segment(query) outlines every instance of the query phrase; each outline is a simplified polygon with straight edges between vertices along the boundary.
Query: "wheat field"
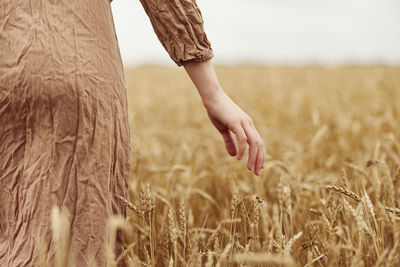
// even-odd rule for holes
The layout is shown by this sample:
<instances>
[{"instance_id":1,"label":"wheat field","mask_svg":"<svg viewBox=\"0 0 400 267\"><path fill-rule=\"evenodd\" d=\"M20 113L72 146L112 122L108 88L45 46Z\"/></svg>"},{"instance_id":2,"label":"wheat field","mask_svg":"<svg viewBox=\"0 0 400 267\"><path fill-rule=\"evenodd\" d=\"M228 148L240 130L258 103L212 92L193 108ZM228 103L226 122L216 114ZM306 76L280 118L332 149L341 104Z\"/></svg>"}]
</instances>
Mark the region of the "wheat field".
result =
<instances>
[{"instance_id":1,"label":"wheat field","mask_svg":"<svg viewBox=\"0 0 400 267\"><path fill-rule=\"evenodd\" d=\"M125 242L123 252L117 256L109 249L109 266L349 266L400 266L400 67L375 66L309 67L218 66L216 70L223 88L253 119L266 144L267 160L259 178L246 169L246 160L239 161L227 154L222 139L209 121L196 90L182 68L148 66L126 69L126 83L128 95L132 151L132 163L128 199L120 199L127 207L127 220L116 217L110 221L112 232L122 231Z\"/></svg>"},{"instance_id":2,"label":"wheat field","mask_svg":"<svg viewBox=\"0 0 400 267\"><path fill-rule=\"evenodd\" d=\"M304 67L221 66L215 67L222 87L253 119L266 144L268 158L259 178L247 170L245 160L239 161L227 154L222 139L209 121L196 90L182 68L142 66L126 70L132 150L132 163L128 204L128 222L125 233L126 246L122 255L115 255L116 262L133 266L398 266L400 262L400 104L400 68L380 66Z\"/></svg>"}]
</instances>

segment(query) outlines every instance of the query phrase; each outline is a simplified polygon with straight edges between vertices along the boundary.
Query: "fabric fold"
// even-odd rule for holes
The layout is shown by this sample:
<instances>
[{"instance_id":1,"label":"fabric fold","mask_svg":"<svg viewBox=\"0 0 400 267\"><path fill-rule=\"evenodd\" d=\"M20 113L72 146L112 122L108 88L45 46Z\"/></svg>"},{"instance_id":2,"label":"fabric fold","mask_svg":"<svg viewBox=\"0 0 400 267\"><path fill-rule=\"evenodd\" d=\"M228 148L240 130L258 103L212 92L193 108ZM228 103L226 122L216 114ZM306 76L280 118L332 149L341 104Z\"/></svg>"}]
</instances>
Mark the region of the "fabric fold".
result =
<instances>
[{"instance_id":1,"label":"fabric fold","mask_svg":"<svg viewBox=\"0 0 400 267\"><path fill-rule=\"evenodd\" d=\"M208 60L213 58L214 54L209 41L204 30L204 21L200 10L195 0L173 0L169 1L151 0L140 0L152 24L154 30L159 40L168 53L172 60L179 66L189 62L199 62Z\"/></svg>"}]
</instances>

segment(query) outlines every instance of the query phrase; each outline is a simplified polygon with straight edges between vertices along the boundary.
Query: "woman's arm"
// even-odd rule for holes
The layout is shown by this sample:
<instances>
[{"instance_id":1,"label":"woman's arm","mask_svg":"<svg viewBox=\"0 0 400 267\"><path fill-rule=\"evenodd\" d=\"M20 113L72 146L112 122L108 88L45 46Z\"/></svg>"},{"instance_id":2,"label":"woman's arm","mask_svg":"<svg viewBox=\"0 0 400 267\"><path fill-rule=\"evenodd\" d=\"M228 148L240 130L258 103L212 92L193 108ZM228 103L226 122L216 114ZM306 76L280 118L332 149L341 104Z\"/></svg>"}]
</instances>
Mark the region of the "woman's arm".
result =
<instances>
[{"instance_id":1,"label":"woman's arm","mask_svg":"<svg viewBox=\"0 0 400 267\"><path fill-rule=\"evenodd\" d=\"M210 43L204 31L204 22L199 8L195 0L160 1L156 0L140 0L151 21L154 30L158 38L171 57L178 66L184 65L187 72L191 78L199 92L207 111L211 121L224 138L225 144L229 154L235 157L235 154L240 161L246 149L246 143L249 143L249 155L247 166L249 169L254 170L255 175L260 175L260 170L265 161L264 144L250 117L237 106L224 92L220 86L210 59L213 58L213 51ZM231 135L230 130L236 135L238 142L238 150Z\"/></svg>"},{"instance_id":2,"label":"woman's arm","mask_svg":"<svg viewBox=\"0 0 400 267\"><path fill-rule=\"evenodd\" d=\"M238 161L241 159L246 149L246 143L249 143L249 155L247 163L247 168L254 171L255 175L260 175L260 170L264 167L265 153L264 142L255 127L252 120L239 106L235 104L229 96L224 92L219 83L211 60L200 62L183 63L184 67L197 89L210 119L213 124L221 134L224 140L227 151L232 156L237 156ZM235 134L238 141L238 150L230 132L232 131Z\"/></svg>"}]
</instances>

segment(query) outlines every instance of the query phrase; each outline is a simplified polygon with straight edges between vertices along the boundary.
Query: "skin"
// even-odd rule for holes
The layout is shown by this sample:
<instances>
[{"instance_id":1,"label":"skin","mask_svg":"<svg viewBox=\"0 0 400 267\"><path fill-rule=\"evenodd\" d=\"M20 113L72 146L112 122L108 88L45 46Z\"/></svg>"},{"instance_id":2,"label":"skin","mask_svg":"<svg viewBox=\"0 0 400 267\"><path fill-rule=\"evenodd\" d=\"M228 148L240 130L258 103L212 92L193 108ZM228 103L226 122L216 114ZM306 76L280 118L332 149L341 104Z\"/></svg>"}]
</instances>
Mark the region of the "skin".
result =
<instances>
[{"instance_id":1,"label":"skin","mask_svg":"<svg viewBox=\"0 0 400 267\"><path fill-rule=\"evenodd\" d=\"M249 150L247 164L247 168L254 171L254 175L260 175L261 168L264 168L265 156L265 151L264 142L254 125L253 121L224 91L220 85L211 60L201 62L191 62L183 65L187 73L196 87L201 98L204 106L212 123L222 136L227 150L228 154L232 156L236 156L238 160L241 160L245 152L247 145L249 145ZM236 136L237 141L236 145L231 132Z\"/></svg>"}]
</instances>

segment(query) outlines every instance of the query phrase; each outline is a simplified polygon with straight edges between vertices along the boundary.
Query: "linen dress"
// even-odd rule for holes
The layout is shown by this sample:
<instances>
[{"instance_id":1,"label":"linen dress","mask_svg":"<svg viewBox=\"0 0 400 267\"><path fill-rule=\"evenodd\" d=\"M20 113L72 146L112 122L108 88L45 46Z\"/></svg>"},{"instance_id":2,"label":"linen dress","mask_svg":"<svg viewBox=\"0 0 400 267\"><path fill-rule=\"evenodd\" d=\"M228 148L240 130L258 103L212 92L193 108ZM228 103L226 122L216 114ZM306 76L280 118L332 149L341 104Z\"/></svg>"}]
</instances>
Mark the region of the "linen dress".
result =
<instances>
[{"instance_id":1,"label":"linen dress","mask_svg":"<svg viewBox=\"0 0 400 267\"><path fill-rule=\"evenodd\" d=\"M131 154L126 92L123 68L109 0L0 0L0 266L35 266L39 258L39 241L44 242L47 265L54 266L55 244L51 229L51 209L55 205L68 214L68 224L62 226L70 228L68 266L106 266L104 244L111 241L106 219L112 215L125 216L125 208L118 199L118 195L127 198ZM161 43L178 66L191 61L204 61L213 57L213 52L203 28L203 19L195 0L140 0ZM122 236L118 233L114 248L116 253L121 252ZM141 38L133 33L131 38Z\"/></svg>"}]
</instances>

